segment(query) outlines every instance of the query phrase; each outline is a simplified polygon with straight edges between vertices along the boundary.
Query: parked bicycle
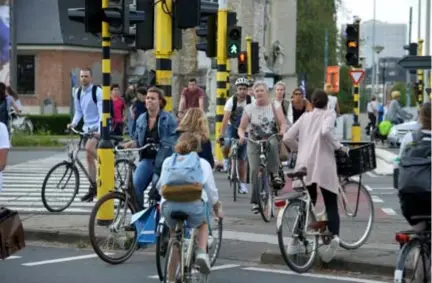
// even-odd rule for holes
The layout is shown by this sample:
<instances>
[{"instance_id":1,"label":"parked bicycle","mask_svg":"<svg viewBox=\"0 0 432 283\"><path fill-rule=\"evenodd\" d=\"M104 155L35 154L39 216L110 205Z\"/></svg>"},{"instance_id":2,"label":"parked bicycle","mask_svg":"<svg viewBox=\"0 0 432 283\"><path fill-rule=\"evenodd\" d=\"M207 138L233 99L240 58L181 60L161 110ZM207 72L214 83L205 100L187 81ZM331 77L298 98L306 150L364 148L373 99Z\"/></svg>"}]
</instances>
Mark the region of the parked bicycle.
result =
<instances>
[{"instance_id":1,"label":"parked bicycle","mask_svg":"<svg viewBox=\"0 0 432 283\"><path fill-rule=\"evenodd\" d=\"M272 217L274 217L274 198L277 194L277 191L273 189L270 179L271 179L269 175L268 177L267 164L269 140L273 138L277 138L278 134L272 134L269 138L262 140L254 140L248 137L248 141L249 141L260 146L260 163L258 172L259 184L259 189L253 193L258 193L257 200L258 198L258 209L262 217L265 222L270 222ZM282 168L280 165L280 170L279 174L283 173L282 172Z\"/></svg>"},{"instance_id":2,"label":"parked bicycle","mask_svg":"<svg viewBox=\"0 0 432 283\"><path fill-rule=\"evenodd\" d=\"M318 220L318 216L303 178L308 174L306 168L302 168L294 172L286 174L290 178L300 180L302 187L298 188L294 188L295 192L276 198L275 202L275 206L281 208L277 218L277 229L278 241L282 256L289 267L296 272L300 273L307 272L314 264L317 254L319 239L322 238L322 244L328 244L331 239L330 233L324 228L317 231L308 231L309 224ZM368 217L365 231L362 233L358 233L359 239L352 242L340 235L340 246L345 249L356 249L363 245L369 236L372 229L374 218L374 207L371 196L366 188L362 185L361 178L361 174L376 168L375 151L374 143L347 143L350 147L349 155L343 154L337 154L338 174L341 180L339 190L339 200L346 217L355 218L359 210L360 192L368 205ZM298 242L304 255L299 256L297 254L291 258L286 249L287 245L284 241L289 238L295 238ZM351 207L348 202L348 198L346 195L348 188L357 188L355 206ZM292 227L283 228L281 223L293 216L295 219ZM357 182L349 178L355 175L359 175L359 181ZM296 258L305 261L304 263L296 264ZM290 235L284 235L285 230Z\"/></svg>"},{"instance_id":3,"label":"parked bicycle","mask_svg":"<svg viewBox=\"0 0 432 283\"><path fill-rule=\"evenodd\" d=\"M412 220L416 220L423 221L427 223L425 231L415 231L411 230L398 232L395 237L396 241L400 244L401 249L398 255L394 276L394 283L416 282L421 283L419 282L427 283L431 282L431 215L420 216L422 215L412 216ZM408 259L412 259L410 265Z\"/></svg>"},{"instance_id":4,"label":"parked bicycle","mask_svg":"<svg viewBox=\"0 0 432 283\"><path fill-rule=\"evenodd\" d=\"M87 133L79 131L73 128L71 128L69 132L74 133L80 136L78 143L71 140L67 147L67 152L68 160L63 161L53 166L48 172L42 184L41 196L44 207L51 212L61 212L68 208L73 202L80 189L80 168L90 185L96 187L96 183L91 179L87 170L78 157L78 154L84 142L88 139L93 137L93 132ZM56 200L52 204L49 198L56 193L54 190L59 190L65 197L66 201L63 205ZM123 141L123 137L119 136L112 136L109 137L115 144ZM54 184L49 183L54 180Z\"/></svg>"}]
</instances>

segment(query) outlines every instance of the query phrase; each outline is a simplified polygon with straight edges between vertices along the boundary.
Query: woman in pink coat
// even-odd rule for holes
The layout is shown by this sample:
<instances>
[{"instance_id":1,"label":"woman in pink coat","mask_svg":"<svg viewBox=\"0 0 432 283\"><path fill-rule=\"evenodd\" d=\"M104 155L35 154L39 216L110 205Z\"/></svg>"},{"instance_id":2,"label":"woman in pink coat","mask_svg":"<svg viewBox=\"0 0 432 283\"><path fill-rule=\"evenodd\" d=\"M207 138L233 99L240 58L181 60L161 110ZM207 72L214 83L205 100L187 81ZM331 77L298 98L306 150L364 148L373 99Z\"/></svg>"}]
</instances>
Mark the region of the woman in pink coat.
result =
<instances>
[{"instance_id":1,"label":"woman in pink coat","mask_svg":"<svg viewBox=\"0 0 432 283\"><path fill-rule=\"evenodd\" d=\"M312 101L313 111L304 113L291 127L284 136L283 140L290 149L298 151L295 171L305 166L307 170L307 175L304 179L313 203L315 206L317 199L317 186L321 189L326 209L328 221L328 230L333 234L333 238L330 242L329 246L321 250L321 257L324 261L328 262L334 257L336 250L339 245L339 232L340 220L338 210L338 195L337 197L339 183L337 172L335 156L335 151L344 148L336 138L333 131L336 117L335 110L327 110L328 96L323 90L315 90L312 96ZM288 244L288 254L295 253L299 244L297 239L291 238ZM316 224L311 227L317 226Z\"/></svg>"}]
</instances>

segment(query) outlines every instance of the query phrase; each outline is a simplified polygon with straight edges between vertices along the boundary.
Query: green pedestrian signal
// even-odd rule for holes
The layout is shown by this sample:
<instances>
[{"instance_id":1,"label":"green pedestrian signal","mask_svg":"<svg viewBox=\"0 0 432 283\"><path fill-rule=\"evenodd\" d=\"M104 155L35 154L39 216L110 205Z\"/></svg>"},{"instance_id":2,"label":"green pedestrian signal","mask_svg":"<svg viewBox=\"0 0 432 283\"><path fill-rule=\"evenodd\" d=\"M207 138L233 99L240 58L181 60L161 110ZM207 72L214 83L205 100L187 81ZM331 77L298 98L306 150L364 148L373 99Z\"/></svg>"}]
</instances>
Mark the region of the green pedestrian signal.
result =
<instances>
[{"instance_id":1,"label":"green pedestrian signal","mask_svg":"<svg viewBox=\"0 0 432 283\"><path fill-rule=\"evenodd\" d=\"M230 58L237 58L240 52L241 46L241 27L235 26L231 26L233 27L229 27L227 35L228 36L227 41L227 57Z\"/></svg>"}]
</instances>

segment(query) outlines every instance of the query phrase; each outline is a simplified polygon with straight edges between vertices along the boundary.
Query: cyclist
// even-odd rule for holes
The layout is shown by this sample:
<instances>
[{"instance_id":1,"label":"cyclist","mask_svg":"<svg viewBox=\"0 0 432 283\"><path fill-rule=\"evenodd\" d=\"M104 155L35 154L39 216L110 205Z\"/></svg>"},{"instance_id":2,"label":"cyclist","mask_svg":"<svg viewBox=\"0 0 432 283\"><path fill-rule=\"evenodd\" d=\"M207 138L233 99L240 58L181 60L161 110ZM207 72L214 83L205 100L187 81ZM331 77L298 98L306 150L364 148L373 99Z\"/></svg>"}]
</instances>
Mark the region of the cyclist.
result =
<instances>
[{"instance_id":1,"label":"cyclist","mask_svg":"<svg viewBox=\"0 0 432 283\"><path fill-rule=\"evenodd\" d=\"M252 139L257 140L265 139L275 134L284 135L287 125L280 103L276 101L272 102L267 84L262 81L256 81L253 87L255 95L256 101L246 106L243 113L238 131L239 140L242 145L246 139L246 131ZM247 157L249 162L250 172L250 179L252 186L251 204L253 204L252 210L255 214L259 213L258 206L257 192L259 189L258 171L260 162L260 150L259 146L252 142L248 142L247 147ZM279 156L279 140L275 138L269 139L268 158L268 169L272 182L275 187L282 186L283 182L281 176L279 176L280 157ZM280 125L278 129L278 124Z\"/></svg>"},{"instance_id":2,"label":"cyclist","mask_svg":"<svg viewBox=\"0 0 432 283\"><path fill-rule=\"evenodd\" d=\"M229 166L229 161L228 157L231 145L231 139L235 139L239 137L237 132L244 109L249 104L255 102L255 97L248 95L249 80L240 76L235 82L236 94L229 98L224 107L224 115L220 132L220 136L219 140L223 142L224 167L224 171L227 171ZM246 160L247 156L246 151L246 144L244 144L239 147L239 176L241 182L239 188L239 193L246 194L248 190L246 182L247 167Z\"/></svg>"},{"instance_id":3,"label":"cyclist","mask_svg":"<svg viewBox=\"0 0 432 283\"><path fill-rule=\"evenodd\" d=\"M288 101L286 98L286 86L284 82L280 81L278 81L275 85L275 101L277 101L281 104L283 113L287 120L287 124L289 120L288 117L288 112L290 105L289 99Z\"/></svg>"},{"instance_id":4,"label":"cyclist","mask_svg":"<svg viewBox=\"0 0 432 283\"><path fill-rule=\"evenodd\" d=\"M132 148L141 147L152 143L159 144L159 151L155 148L149 147L140 152L140 159L133 177L133 182L139 208L143 207L144 196L143 192L149 185L153 178L153 174L159 174L164 159L172 154L176 139L176 132L177 124L176 120L172 114L163 110L166 103L164 96L163 90L154 87L147 90L146 101L146 105L147 111L141 115L136 121L136 128L133 139L134 140L124 143L124 148Z\"/></svg>"},{"instance_id":5,"label":"cyclist","mask_svg":"<svg viewBox=\"0 0 432 283\"><path fill-rule=\"evenodd\" d=\"M82 118L84 119L83 131L87 133L93 132L93 137L86 142L86 157L90 179L94 184L96 181L96 166L95 161L97 158L97 146L100 135L99 129L102 112L102 95L101 88L96 87L96 101L93 101L93 96L94 86L92 80L92 71L88 68L84 68L80 70L80 78L81 86L74 95L74 106L75 112L71 123L66 126L69 128L76 127ZM87 202L91 202L96 195L97 188L90 185L88 192L80 200ZM78 97L78 92L81 95Z\"/></svg>"},{"instance_id":6,"label":"cyclist","mask_svg":"<svg viewBox=\"0 0 432 283\"><path fill-rule=\"evenodd\" d=\"M208 228L206 208L207 203L211 205L215 214L219 218L223 218L223 212L221 204L219 200L219 193L217 189L210 164L204 158L199 158L199 165L201 168L202 177L201 182L203 189L201 193L201 199L185 202L175 202L170 200L166 200L162 197L161 202L161 212L165 219L167 224L171 230L170 235L174 235L174 231L177 221L171 218L171 213L175 211L181 211L188 215L187 222L188 228L194 228L199 227L197 238L198 242L198 249L196 253L195 263L200 267L200 272L207 274L210 272L210 261L207 252L208 232ZM183 156L198 152L201 147L201 142L199 136L190 132L184 132L179 138L175 147L175 151L179 156ZM157 186L162 196L164 189L164 180L168 179L170 172L169 168L176 156L174 155L165 160L162 166L162 172ZM178 256L179 252L175 251L172 255L168 268L168 282L175 282L175 274L179 260ZM180 196L183 192L179 187L178 191Z\"/></svg>"},{"instance_id":7,"label":"cyclist","mask_svg":"<svg viewBox=\"0 0 432 283\"><path fill-rule=\"evenodd\" d=\"M384 120L390 121L394 125L403 123L405 121L403 120L408 120L412 118L412 115L401 108L399 100L400 100L401 95L399 91L392 91L391 95L392 99L388 107L388 109L385 115Z\"/></svg>"},{"instance_id":8,"label":"cyclist","mask_svg":"<svg viewBox=\"0 0 432 283\"><path fill-rule=\"evenodd\" d=\"M328 99L328 95L322 90L315 90L312 96L312 104L314 108L312 112L305 113L288 131L284 136L283 140L290 149L298 151L295 170L305 167L308 175L304 178L314 206L317 200L317 186L321 189L326 209L328 220L328 228L333 236L329 245L322 250L321 257L323 261L328 262L334 257L336 250L339 245L339 232L340 220L338 210L338 195L337 197L339 182L337 172L335 156L335 150L344 149L340 142L336 138L333 131L333 126L337 114L333 111L327 111ZM288 242L288 253L293 254L297 253L300 246L297 239L290 238ZM311 224L311 228L317 227L322 223L315 222Z\"/></svg>"}]
</instances>

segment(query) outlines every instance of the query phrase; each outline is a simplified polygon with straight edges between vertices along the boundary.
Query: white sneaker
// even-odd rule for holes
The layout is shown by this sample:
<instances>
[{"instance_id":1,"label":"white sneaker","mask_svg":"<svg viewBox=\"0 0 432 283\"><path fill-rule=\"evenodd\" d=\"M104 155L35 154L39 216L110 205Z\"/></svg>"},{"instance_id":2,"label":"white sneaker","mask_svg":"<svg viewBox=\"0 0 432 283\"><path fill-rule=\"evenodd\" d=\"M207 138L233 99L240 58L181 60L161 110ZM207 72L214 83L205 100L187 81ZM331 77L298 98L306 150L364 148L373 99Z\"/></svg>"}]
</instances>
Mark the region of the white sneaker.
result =
<instances>
[{"instance_id":1,"label":"white sneaker","mask_svg":"<svg viewBox=\"0 0 432 283\"><path fill-rule=\"evenodd\" d=\"M223 166L223 172L227 172L229 167L229 161L228 159L224 159Z\"/></svg>"},{"instance_id":2,"label":"white sneaker","mask_svg":"<svg viewBox=\"0 0 432 283\"><path fill-rule=\"evenodd\" d=\"M203 252L204 251L199 251L196 256L195 263L199 268L201 274L209 274L211 269L210 261L207 253Z\"/></svg>"},{"instance_id":3,"label":"white sneaker","mask_svg":"<svg viewBox=\"0 0 432 283\"><path fill-rule=\"evenodd\" d=\"M287 249L287 254L289 255L293 255L306 252L305 251L304 246L301 245L298 239L291 237L288 238Z\"/></svg>"},{"instance_id":4,"label":"white sneaker","mask_svg":"<svg viewBox=\"0 0 432 283\"><path fill-rule=\"evenodd\" d=\"M337 249L339 246L340 240L338 236L334 236L332 240L330 241L329 245L325 245L321 247L320 246L319 252L321 259L323 262L328 263L335 257Z\"/></svg>"},{"instance_id":5,"label":"white sneaker","mask_svg":"<svg viewBox=\"0 0 432 283\"><path fill-rule=\"evenodd\" d=\"M248 189L247 184L243 183L240 183L239 193L240 192L242 194L246 194L248 193Z\"/></svg>"}]
</instances>

